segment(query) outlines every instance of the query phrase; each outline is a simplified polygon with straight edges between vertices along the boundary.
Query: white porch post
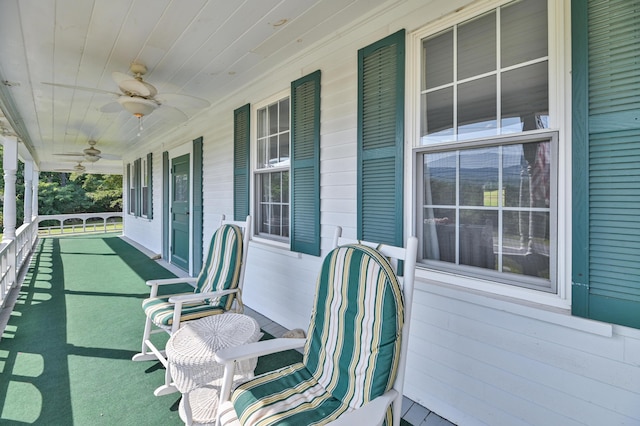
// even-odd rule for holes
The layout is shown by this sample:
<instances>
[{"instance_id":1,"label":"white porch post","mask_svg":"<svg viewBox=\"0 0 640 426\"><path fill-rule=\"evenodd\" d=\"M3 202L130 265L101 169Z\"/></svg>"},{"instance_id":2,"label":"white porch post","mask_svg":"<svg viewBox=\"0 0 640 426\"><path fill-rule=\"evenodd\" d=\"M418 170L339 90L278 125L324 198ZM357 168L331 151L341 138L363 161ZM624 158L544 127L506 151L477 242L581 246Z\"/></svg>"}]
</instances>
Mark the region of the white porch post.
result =
<instances>
[{"instance_id":1,"label":"white porch post","mask_svg":"<svg viewBox=\"0 0 640 426\"><path fill-rule=\"evenodd\" d=\"M33 209L32 211L33 201L33 161L27 160L24 164L24 183L25 187L24 196L24 216L23 223L31 223L32 219Z\"/></svg>"},{"instance_id":2,"label":"white porch post","mask_svg":"<svg viewBox=\"0 0 640 426\"><path fill-rule=\"evenodd\" d=\"M33 170L32 185L32 216L37 217L39 213L38 207L39 197L38 191L39 183L39 170Z\"/></svg>"},{"instance_id":3,"label":"white porch post","mask_svg":"<svg viewBox=\"0 0 640 426\"><path fill-rule=\"evenodd\" d=\"M3 239L15 239L16 235L16 220L17 216L16 211L16 176L18 161L17 153L18 149L17 137L13 136L3 136L3 145L4 149L3 154L4 182L3 231Z\"/></svg>"}]
</instances>

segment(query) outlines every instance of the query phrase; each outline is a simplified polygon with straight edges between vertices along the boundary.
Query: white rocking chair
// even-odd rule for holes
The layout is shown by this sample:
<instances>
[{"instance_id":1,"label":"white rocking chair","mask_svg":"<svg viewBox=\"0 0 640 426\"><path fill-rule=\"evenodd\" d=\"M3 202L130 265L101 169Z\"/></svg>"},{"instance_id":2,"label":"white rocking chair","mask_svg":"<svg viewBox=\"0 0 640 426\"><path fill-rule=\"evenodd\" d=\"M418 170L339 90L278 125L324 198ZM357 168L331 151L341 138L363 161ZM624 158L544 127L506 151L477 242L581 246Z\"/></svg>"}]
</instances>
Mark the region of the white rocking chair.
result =
<instances>
[{"instance_id":1,"label":"white rocking chair","mask_svg":"<svg viewBox=\"0 0 640 426\"><path fill-rule=\"evenodd\" d=\"M146 316L142 342L142 352L133 356L132 361L158 360L165 366L165 383L156 389L154 395L159 396L178 391L171 381L171 377L165 351L158 349L151 339L151 335L165 331L170 335L176 332L184 322L227 312L243 313L243 306L241 296L248 248L251 232L251 216L246 217L246 221L235 221L225 220L223 215L221 225L212 237L206 260L197 278L177 278L150 280L146 283L151 288L149 297L141 303ZM187 283L194 286L194 292L159 296L157 291L160 285Z\"/></svg>"}]
</instances>

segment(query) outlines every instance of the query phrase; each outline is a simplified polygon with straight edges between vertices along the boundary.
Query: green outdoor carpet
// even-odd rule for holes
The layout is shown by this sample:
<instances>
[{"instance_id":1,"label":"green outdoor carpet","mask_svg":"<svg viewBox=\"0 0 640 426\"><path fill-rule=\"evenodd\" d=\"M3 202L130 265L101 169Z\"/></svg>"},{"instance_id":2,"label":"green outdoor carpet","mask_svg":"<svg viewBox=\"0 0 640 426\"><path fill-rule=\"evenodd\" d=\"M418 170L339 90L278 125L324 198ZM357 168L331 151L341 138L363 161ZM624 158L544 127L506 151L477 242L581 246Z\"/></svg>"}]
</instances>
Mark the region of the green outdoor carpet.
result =
<instances>
[{"instance_id":1,"label":"green outdoor carpet","mask_svg":"<svg viewBox=\"0 0 640 426\"><path fill-rule=\"evenodd\" d=\"M141 302L148 294L149 288L144 284L147 279L173 277L171 273L114 234L42 238L35 250L15 307L0 341L0 425L182 425L177 410L180 394L155 397L152 391L164 382L164 369L159 362L132 362L131 357L140 350L144 319ZM293 350L288 353L259 358L256 373L272 370L299 360L301 355ZM185 284L163 289L164 294L189 290Z\"/></svg>"}]
</instances>

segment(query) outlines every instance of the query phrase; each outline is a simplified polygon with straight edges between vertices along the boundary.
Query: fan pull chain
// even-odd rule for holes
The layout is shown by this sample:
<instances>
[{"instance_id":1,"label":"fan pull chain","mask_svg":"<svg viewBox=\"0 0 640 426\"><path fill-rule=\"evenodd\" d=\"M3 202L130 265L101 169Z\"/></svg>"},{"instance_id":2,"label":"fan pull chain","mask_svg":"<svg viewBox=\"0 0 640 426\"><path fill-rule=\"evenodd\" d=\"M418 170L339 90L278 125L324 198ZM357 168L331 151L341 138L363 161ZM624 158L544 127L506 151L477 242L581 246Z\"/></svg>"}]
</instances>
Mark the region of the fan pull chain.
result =
<instances>
[{"instance_id":1,"label":"fan pull chain","mask_svg":"<svg viewBox=\"0 0 640 426\"><path fill-rule=\"evenodd\" d=\"M137 135L138 137L141 136L141 133L143 129L143 122L142 124L143 115L141 114L136 114L134 115L138 118L139 124L139 129Z\"/></svg>"}]
</instances>

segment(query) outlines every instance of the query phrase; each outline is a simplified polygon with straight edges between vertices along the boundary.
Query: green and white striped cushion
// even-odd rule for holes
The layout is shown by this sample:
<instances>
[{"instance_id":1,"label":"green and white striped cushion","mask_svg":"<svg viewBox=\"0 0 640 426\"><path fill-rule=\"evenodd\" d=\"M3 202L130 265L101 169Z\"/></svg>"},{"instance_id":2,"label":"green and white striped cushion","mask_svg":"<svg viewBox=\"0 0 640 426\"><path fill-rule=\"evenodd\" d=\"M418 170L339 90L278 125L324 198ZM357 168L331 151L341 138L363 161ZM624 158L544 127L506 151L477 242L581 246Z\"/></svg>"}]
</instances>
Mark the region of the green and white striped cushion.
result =
<instances>
[{"instance_id":1,"label":"green and white striped cushion","mask_svg":"<svg viewBox=\"0 0 640 426\"><path fill-rule=\"evenodd\" d=\"M220 227L212 237L206 261L198 277L194 291L196 293L233 289L238 288L243 249L242 231L238 226L227 224ZM235 295L231 294L219 298L207 300L201 303L184 304L181 315L181 321L187 321L225 312L232 308ZM144 299L142 306L145 313L156 325L165 327L173 325L174 305L167 300L173 295L167 295Z\"/></svg>"},{"instance_id":2,"label":"green and white striped cushion","mask_svg":"<svg viewBox=\"0 0 640 426\"><path fill-rule=\"evenodd\" d=\"M336 248L325 258L317 284L316 297L302 363L272 373L268 373L238 387L231 398L241 424L261 425L286 424L324 424L345 412L359 407L381 395L392 387L397 373L404 316L402 296L399 284L387 260L375 250L361 245L351 245ZM390 420L390 411L386 414Z\"/></svg>"},{"instance_id":3,"label":"green and white striped cushion","mask_svg":"<svg viewBox=\"0 0 640 426\"><path fill-rule=\"evenodd\" d=\"M225 224L220 227L215 233L210 244L206 260L198 277L194 293L224 290L236 288L238 284L242 260L243 246L242 231L237 225ZM231 308L233 301L233 296L224 296L219 303L227 309Z\"/></svg>"},{"instance_id":4,"label":"green and white striped cushion","mask_svg":"<svg viewBox=\"0 0 640 426\"><path fill-rule=\"evenodd\" d=\"M174 304L167 300L174 295L167 295L144 299L142 306L145 313L151 320L155 324L161 327L168 327L173 324L174 308ZM180 318L180 322L198 319L206 316L224 313L226 310L221 305L213 305L204 301L203 303L195 303L183 304Z\"/></svg>"}]
</instances>

